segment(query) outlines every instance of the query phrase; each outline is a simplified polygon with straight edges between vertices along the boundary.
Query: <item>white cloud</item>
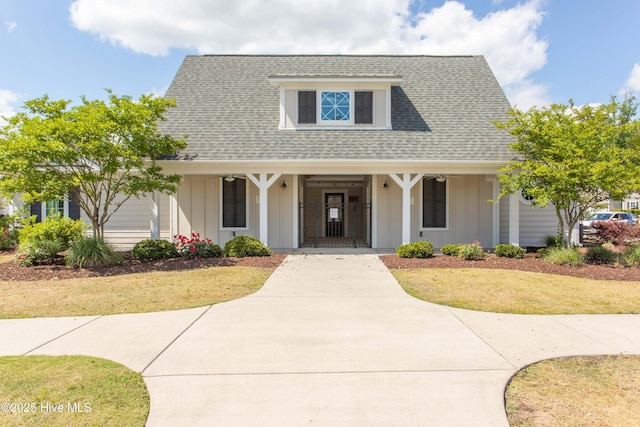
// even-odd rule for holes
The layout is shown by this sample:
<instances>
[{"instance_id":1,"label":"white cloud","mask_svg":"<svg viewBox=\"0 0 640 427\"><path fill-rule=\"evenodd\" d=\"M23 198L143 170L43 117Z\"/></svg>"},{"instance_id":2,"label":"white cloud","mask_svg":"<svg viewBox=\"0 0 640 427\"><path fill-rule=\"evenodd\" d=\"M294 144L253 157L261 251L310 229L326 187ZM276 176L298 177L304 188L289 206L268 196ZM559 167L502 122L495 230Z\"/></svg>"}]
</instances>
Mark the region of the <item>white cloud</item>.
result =
<instances>
[{"instance_id":1,"label":"white cloud","mask_svg":"<svg viewBox=\"0 0 640 427\"><path fill-rule=\"evenodd\" d=\"M631 93L636 95L640 95L640 63L636 63L633 68L627 80L621 89L619 94L622 96L627 93Z\"/></svg>"},{"instance_id":2,"label":"white cloud","mask_svg":"<svg viewBox=\"0 0 640 427\"><path fill-rule=\"evenodd\" d=\"M15 105L19 100L19 95L15 93L8 90L0 89L0 126L6 122L1 118L4 117L9 118L15 114Z\"/></svg>"},{"instance_id":3,"label":"white cloud","mask_svg":"<svg viewBox=\"0 0 640 427\"><path fill-rule=\"evenodd\" d=\"M13 21L6 21L5 24L7 27L7 32L12 32L17 27L17 23Z\"/></svg>"},{"instance_id":4,"label":"white cloud","mask_svg":"<svg viewBox=\"0 0 640 427\"><path fill-rule=\"evenodd\" d=\"M194 50L200 53L382 53L448 55L465 54L484 55L506 91L521 100L529 92L542 100L546 86L529 82L529 75L545 66L547 42L539 38L536 32L544 17L539 0L534 0L479 17L458 1L448 1L440 7L411 16L411 6L424 5L417 0L326 0L322 2L305 2L298 0L245 0L237 3L224 0L187 0L179 2L157 2L151 7L149 0L77 0L70 6L71 20L78 29L96 34L102 39L138 52L153 55L165 55L173 48Z\"/></svg>"}]
</instances>

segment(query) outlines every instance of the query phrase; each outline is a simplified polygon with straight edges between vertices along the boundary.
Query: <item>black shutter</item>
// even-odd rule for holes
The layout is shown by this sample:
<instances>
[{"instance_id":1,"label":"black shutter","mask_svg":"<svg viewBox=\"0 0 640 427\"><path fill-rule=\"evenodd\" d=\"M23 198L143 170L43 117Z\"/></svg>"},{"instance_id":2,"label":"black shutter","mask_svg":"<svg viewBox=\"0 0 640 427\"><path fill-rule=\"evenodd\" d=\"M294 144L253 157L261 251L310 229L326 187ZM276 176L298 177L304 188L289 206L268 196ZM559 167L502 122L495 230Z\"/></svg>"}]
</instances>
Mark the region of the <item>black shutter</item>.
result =
<instances>
[{"instance_id":1,"label":"black shutter","mask_svg":"<svg viewBox=\"0 0 640 427\"><path fill-rule=\"evenodd\" d=\"M298 123L305 124L311 124L316 123L316 91L298 91Z\"/></svg>"},{"instance_id":2,"label":"black shutter","mask_svg":"<svg viewBox=\"0 0 640 427\"><path fill-rule=\"evenodd\" d=\"M373 124L373 106L372 102L373 94L371 91L359 91L355 93L355 124Z\"/></svg>"},{"instance_id":3,"label":"black shutter","mask_svg":"<svg viewBox=\"0 0 640 427\"><path fill-rule=\"evenodd\" d=\"M246 227L246 180L242 179L236 179L230 182L223 178L223 227L235 227L242 228Z\"/></svg>"},{"instance_id":4,"label":"black shutter","mask_svg":"<svg viewBox=\"0 0 640 427\"><path fill-rule=\"evenodd\" d=\"M74 191L70 192L69 196L68 211L68 215L70 219L77 220L81 218L80 207L77 202L77 198L79 196L77 187Z\"/></svg>"},{"instance_id":5,"label":"black shutter","mask_svg":"<svg viewBox=\"0 0 640 427\"><path fill-rule=\"evenodd\" d=\"M36 217L36 222L41 222L42 220L42 207L41 202L35 202L31 204L30 209L30 215L35 215Z\"/></svg>"}]
</instances>

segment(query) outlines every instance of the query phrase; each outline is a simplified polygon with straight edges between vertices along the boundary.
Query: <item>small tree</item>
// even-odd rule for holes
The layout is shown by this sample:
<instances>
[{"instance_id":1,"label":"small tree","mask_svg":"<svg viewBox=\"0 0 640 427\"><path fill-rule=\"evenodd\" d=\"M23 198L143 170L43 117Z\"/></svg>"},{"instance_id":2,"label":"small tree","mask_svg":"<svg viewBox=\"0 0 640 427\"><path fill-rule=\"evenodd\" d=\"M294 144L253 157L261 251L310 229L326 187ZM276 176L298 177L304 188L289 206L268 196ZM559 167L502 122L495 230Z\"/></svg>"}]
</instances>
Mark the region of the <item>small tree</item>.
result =
<instances>
[{"instance_id":1,"label":"small tree","mask_svg":"<svg viewBox=\"0 0 640 427\"><path fill-rule=\"evenodd\" d=\"M614 96L607 105L576 107L571 100L568 105L554 104L546 108L533 108L524 112L512 108L509 121L496 123L497 127L508 130L517 140L511 146L517 155L501 172L499 178L502 185L500 197L524 188L533 199L533 205L540 207L553 203L559 223L560 234L565 237L565 228L570 238L563 240L566 246L572 246L571 231L587 214L589 209L608 199L619 200L640 187L640 125L635 116L637 105L633 97L627 97L620 103Z\"/></svg>"},{"instance_id":2,"label":"small tree","mask_svg":"<svg viewBox=\"0 0 640 427\"><path fill-rule=\"evenodd\" d=\"M186 142L158 132L157 124L169 107L173 107L175 101L144 94L137 102L128 96L118 96L108 90L108 102L83 98L79 105L71 106L68 100L54 101L45 96L24 103L24 111L8 119L8 124L0 129L0 193L9 196L23 192L27 201L43 201L61 199L66 195L71 195L90 219L94 237L103 238L105 224L128 199L157 191L167 193L175 192L181 176L164 174L155 159L172 154L186 146Z\"/></svg>"}]
</instances>

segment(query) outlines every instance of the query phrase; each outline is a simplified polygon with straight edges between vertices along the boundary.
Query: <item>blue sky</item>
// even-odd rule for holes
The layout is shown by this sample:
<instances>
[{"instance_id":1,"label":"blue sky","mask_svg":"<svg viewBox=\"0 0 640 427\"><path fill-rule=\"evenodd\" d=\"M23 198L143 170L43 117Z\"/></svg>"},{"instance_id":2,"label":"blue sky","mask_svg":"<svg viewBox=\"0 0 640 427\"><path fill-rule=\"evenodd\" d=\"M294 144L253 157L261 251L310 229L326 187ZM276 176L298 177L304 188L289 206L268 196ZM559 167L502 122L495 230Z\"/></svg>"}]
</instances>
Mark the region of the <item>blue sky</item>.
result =
<instances>
[{"instance_id":1,"label":"blue sky","mask_svg":"<svg viewBox=\"0 0 640 427\"><path fill-rule=\"evenodd\" d=\"M636 0L612 0L606 3L594 0L437 0L328 0L318 1L286 0L183 0L179 1L147 0L0 0L0 115L12 115L27 100L46 94L55 99L105 98L104 88L136 97L145 92L164 93L185 55L213 53L353 53L430 54L438 55L481 54L485 56L512 103L521 108L558 102L565 103L571 98L578 104L608 102L610 96L630 92L640 95L640 2Z\"/></svg>"}]
</instances>

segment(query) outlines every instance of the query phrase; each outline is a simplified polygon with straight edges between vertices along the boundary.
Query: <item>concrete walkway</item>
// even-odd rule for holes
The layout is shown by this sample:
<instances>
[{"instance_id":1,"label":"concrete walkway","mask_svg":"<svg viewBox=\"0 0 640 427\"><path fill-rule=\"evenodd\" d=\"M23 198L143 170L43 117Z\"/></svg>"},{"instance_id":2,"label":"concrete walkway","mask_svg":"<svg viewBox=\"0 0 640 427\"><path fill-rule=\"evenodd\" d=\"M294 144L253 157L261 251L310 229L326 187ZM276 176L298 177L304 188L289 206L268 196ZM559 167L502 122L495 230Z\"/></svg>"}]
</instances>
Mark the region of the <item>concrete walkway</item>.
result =
<instances>
[{"instance_id":1,"label":"concrete walkway","mask_svg":"<svg viewBox=\"0 0 640 427\"><path fill-rule=\"evenodd\" d=\"M504 387L513 373L524 365L553 356L631 353L640 354L640 315L608 315L535 316L485 313L443 307L416 300L405 293L376 255L295 255L287 257L259 292L240 300L196 309L157 313L68 318L0 320L0 355L31 354L86 354L114 360L143 373L152 399L148 426L507 426L503 400Z\"/></svg>"}]
</instances>

